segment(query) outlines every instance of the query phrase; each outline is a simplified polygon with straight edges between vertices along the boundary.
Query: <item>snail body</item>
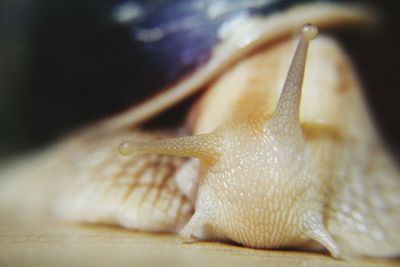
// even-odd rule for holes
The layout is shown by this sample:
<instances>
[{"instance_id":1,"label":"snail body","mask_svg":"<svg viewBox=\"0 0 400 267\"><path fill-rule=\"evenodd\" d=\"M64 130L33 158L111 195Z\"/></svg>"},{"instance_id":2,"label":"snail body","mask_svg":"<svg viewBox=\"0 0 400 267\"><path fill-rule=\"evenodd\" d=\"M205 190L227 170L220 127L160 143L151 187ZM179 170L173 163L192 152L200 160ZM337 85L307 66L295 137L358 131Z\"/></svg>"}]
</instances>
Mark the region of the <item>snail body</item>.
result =
<instances>
[{"instance_id":1,"label":"snail body","mask_svg":"<svg viewBox=\"0 0 400 267\"><path fill-rule=\"evenodd\" d=\"M182 237L210 240L232 240L245 246L257 248L306 247L313 242L319 243L335 257L371 256L382 257L399 255L400 239L391 232L399 233L400 209L400 189L399 172L383 148L368 116L357 78L345 54L333 39L322 36L313 41L307 57L308 44L316 35L316 27L305 25L294 57L286 76L295 42L286 35L300 23L311 22L321 26L347 21L358 22L365 20L365 12L332 6L306 5L263 21L253 20L239 29L246 30L250 37L242 42L234 33L215 50L215 55L208 64L155 98L133 109L83 131L36 157L29 165L14 165L3 171L2 176L14 177L2 186L0 194L10 208L13 198L21 202L21 195L7 196L6 192L17 192L22 183L38 193L37 203L47 199L55 199L47 208L64 220L116 224L132 229L181 233ZM141 130L134 127L208 84L209 88L191 110L184 130L152 131ZM120 146L121 153L129 156L119 155L116 149L123 140L129 140ZM37 177L29 182L26 176Z\"/></svg>"},{"instance_id":2,"label":"snail body","mask_svg":"<svg viewBox=\"0 0 400 267\"><path fill-rule=\"evenodd\" d=\"M385 256L395 255L397 241L383 231L382 236L388 243L384 249L375 247L379 241L365 235L369 230L379 228L381 218L388 216L387 210L396 210L395 203L381 203L386 207L373 215L366 211L375 209L373 203L364 202L372 183L383 183L378 188L384 188L389 182L384 179L397 179L397 171L387 158L385 169L377 169L375 164L385 157L382 150L377 150L378 144L372 126L366 116L367 111L363 104L356 79L342 52L332 39L322 37L313 43L308 65L310 73L304 87L301 110L300 104L303 70L306 52L304 36L293 61L282 92L278 91L280 80L270 87L264 85L274 82L274 78L258 73L256 69L270 70L284 64L285 54L294 45L292 40L274 45L266 51L244 60L233 69L227 72L205 95L193 124L198 126L194 131L197 135L148 143L124 143L121 148L123 153L148 152L199 158L201 162L195 200L195 213L180 234L186 237L193 236L200 239L233 240L246 246L260 248L271 248L306 244L310 240L315 240L329 250L334 257L362 255ZM327 82L323 89L313 87L313 83L323 84L323 73L331 72L347 73L331 83ZM393 186L379 199L397 198L398 184ZM397 225L398 215L396 211L391 218L386 218L386 223L395 229ZM363 183L356 185L360 177L352 172L363 172ZM280 76L275 69L274 77L284 77L284 70ZM327 62L323 67L313 60ZM336 59L327 60L323 55L328 55ZM348 183L353 183L357 189L351 188ZM374 150L374 154L367 152Z\"/></svg>"}]
</instances>

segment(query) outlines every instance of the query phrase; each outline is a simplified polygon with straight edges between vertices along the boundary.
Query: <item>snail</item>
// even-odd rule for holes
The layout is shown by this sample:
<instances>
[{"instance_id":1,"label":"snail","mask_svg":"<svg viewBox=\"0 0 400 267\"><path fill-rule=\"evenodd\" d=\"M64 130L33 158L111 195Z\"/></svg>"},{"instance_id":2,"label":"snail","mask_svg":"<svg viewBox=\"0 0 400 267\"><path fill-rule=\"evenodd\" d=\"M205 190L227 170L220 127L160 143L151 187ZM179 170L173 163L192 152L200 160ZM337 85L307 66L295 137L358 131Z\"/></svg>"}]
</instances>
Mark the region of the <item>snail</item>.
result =
<instances>
[{"instance_id":1,"label":"snail","mask_svg":"<svg viewBox=\"0 0 400 267\"><path fill-rule=\"evenodd\" d=\"M39 153L3 168L1 174L0 203L16 216L47 214L69 221L93 223L114 224L135 230L178 233L183 237L205 240L230 240L247 247L269 249L285 247L326 248L334 258L367 256L374 257L392 257L400 254L400 238L394 233L400 233L400 188L399 171L381 143L369 117L357 77L347 57L335 40L327 36L317 36L317 26L321 28L346 23L369 23L371 14L360 7L323 3L297 5L270 17L248 17L226 24L221 31L223 41L214 48L212 56L206 64L153 98L125 112L87 128L68 137L63 141ZM191 109L183 126L176 129L161 130L149 130L139 127L146 121L200 89L204 89L204 93ZM297 41L289 36L302 25L300 39L295 49ZM144 39L161 38L147 33ZM291 52L296 50L291 63ZM20 193L22 187L30 190Z\"/></svg>"}]
</instances>

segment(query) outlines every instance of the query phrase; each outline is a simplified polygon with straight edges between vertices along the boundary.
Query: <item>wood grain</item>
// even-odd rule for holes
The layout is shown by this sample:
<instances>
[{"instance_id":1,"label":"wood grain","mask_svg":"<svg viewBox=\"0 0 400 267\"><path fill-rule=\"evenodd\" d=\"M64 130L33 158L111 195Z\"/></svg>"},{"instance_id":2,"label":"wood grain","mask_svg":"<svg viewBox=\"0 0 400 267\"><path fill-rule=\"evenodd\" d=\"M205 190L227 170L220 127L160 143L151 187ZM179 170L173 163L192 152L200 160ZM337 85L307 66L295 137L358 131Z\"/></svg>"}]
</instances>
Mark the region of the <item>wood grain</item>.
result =
<instances>
[{"instance_id":1,"label":"wood grain","mask_svg":"<svg viewBox=\"0 0 400 267\"><path fill-rule=\"evenodd\" d=\"M369 259L350 261L335 260L326 255L315 253L291 251L278 251L256 250L229 244L206 242L189 243L174 235L135 232L114 227L64 224L50 222L41 224L21 223L5 219L6 217L0 218L0 266L223 266L250 266L254 267L261 266L353 266L400 266L400 261L376 260Z\"/></svg>"}]
</instances>

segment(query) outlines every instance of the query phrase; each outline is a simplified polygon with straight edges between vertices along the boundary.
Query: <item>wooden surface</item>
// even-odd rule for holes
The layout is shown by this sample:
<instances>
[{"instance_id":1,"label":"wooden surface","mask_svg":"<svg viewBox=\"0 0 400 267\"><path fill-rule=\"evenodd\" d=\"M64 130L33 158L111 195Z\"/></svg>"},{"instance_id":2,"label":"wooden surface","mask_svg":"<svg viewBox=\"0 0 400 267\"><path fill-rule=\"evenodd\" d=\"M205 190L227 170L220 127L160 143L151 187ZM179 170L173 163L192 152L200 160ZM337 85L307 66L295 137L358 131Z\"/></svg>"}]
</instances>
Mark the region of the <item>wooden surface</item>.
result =
<instances>
[{"instance_id":1,"label":"wooden surface","mask_svg":"<svg viewBox=\"0 0 400 267\"><path fill-rule=\"evenodd\" d=\"M254 267L261 266L393 266L400 266L400 262L376 260L365 260L349 261L335 260L324 254L289 251L277 251L255 250L228 244L205 242L188 243L173 235L140 233L113 227L101 226L82 226L70 224L61 224L57 223L39 224L18 223L6 221L0 219L0 266L151 266L250 266Z\"/></svg>"}]
</instances>

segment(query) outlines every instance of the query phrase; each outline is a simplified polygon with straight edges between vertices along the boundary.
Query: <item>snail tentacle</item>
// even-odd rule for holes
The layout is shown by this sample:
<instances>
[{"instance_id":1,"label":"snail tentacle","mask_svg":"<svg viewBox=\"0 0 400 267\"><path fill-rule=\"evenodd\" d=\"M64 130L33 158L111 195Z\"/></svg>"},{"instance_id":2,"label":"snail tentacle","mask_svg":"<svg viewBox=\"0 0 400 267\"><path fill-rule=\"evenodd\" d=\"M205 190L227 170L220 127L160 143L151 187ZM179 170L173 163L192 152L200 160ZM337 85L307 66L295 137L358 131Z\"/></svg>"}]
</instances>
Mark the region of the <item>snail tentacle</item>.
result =
<instances>
[{"instance_id":1,"label":"snail tentacle","mask_svg":"<svg viewBox=\"0 0 400 267\"><path fill-rule=\"evenodd\" d=\"M216 148L218 143L218 139L217 135L211 134L205 134L201 135L173 138L149 142L139 142L125 141L120 145L119 150L122 155L128 155L138 153L150 153L163 154L177 156L198 158L209 163L213 162L218 158L219 154L218 150Z\"/></svg>"},{"instance_id":2,"label":"snail tentacle","mask_svg":"<svg viewBox=\"0 0 400 267\"><path fill-rule=\"evenodd\" d=\"M289 127L293 125L300 127L299 118L300 102L306 61L307 53L310 41L317 37L318 31L317 27L307 24L302 27L301 33L301 37L291 64L288 73L284 86L272 119L278 121L278 123Z\"/></svg>"}]
</instances>

